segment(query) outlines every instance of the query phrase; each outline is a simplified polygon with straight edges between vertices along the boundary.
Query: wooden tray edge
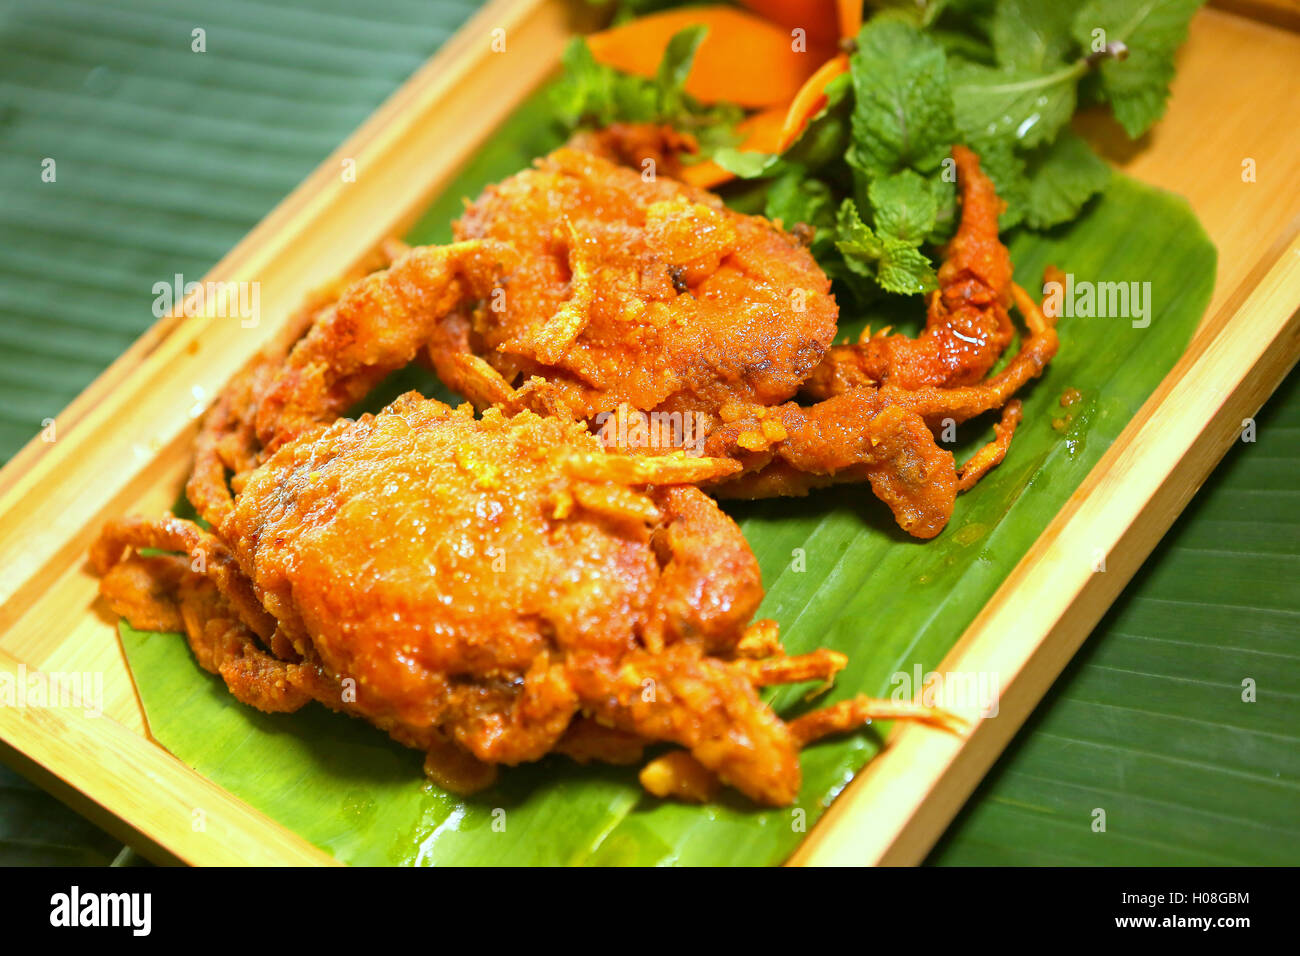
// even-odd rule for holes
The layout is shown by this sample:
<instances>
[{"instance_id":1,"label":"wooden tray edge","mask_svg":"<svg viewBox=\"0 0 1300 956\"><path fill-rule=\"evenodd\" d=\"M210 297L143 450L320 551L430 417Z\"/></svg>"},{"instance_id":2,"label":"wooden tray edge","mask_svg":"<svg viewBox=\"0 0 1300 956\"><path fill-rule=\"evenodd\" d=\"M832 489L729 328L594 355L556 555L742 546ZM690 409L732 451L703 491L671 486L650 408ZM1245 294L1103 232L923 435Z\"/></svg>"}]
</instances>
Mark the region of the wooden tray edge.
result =
<instances>
[{"instance_id":1,"label":"wooden tray edge","mask_svg":"<svg viewBox=\"0 0 1300 956\"><path fill-rule=\"evenodd\" d=\"M95 821L117 820L107 826L152 859L216 865L339 865L335 859L192 770L160 746L104 715L89 719L76 708L44 707L0 707L0 741L25 759L17 763L26 774L52 787L56 795ZM0 650L0 674L15 682L30 682L35 672Z\"/></svg>"}]
</instances>

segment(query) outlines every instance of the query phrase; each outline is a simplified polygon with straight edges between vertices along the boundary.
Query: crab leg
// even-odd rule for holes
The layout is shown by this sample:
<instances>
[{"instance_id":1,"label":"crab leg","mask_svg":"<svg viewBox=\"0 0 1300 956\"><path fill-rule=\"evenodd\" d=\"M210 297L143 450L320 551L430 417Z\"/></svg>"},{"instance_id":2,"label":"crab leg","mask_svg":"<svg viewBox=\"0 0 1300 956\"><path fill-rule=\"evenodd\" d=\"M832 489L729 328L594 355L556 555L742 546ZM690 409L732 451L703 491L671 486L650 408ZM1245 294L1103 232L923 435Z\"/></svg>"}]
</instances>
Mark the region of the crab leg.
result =
<instances>
[{"instance_id":1,"label":"crab leg","mask_svg":"<svg viewBox=\"0 0 1300 956\"><path fill-rule=\"evenodd\" d=\"M227 470L239 474L257 466L279 446L315 426L345 413L388 373L407 364L426 345L439 321L465 299L487 296L498 274L513 261L513 252L504 244L485 239L442 247L411 247L391 238L382 245L378 258L390 266L378 272L353 272L320 293L288 323L277 344L263 352L231 382L206 417L196 443L196 462L186 493L198 512L216 528L234 504L226 480ZM487 403L506 396L498 388Z\"/></svg>"},{"instance_id":2,"label":"crab leg","mask_svg":"<svg viewBox=\"0 0 1300 956\"><path fill-rule=\"evenodd\" d=\"M465 686L460 692L466 699L449 704L449 709L458 715L457 719L441 727L443 731L483 763L511 765L538 760L553 749L566 732L578 708L578 697L570 683L563 663L553 662L545 652L533 660L518 690L511 688L502 691ZM483 702L499 695L500 699L491 707L482 707Z\"/></svg>"},{"instance_id":3,"label":"crab leg","mask_svg":"<svg viewBox=\"0 0 1300 956\"><path fill-rule=\"evenodd\" d=\"M145 555L133 553L111 567L100 577L99 592L118 616L125 618L136 630L162 632L181 632L186 627L177 602L181 581L191 573L189 560L182 555L170 554Z\"/></svg>"},{"instance_id":4,"label":"crab leg","mask_svg":"<svg viewBox=\"0 0 1300 956\"><path fill-rule=\"evenodd\" d=\"M427 778L437 786L452 793L470 795L492 786L498 776L497 766L482 761L460 746L446 739L440 734L429 734L417 745L425 750L424 771Z\"/></svg>"},{"instance_id":5,"label":"crab leg","mask_svg":"<svg viewBox=\"0 0 1300 956\"><path fill-rule=\"evenodd\" d=\"M1004 460L1014 432L1022 417L1022 407L1019 400L1013 400L1005 408L1000 422L995 427L995 439L978 450L962 467L958 477L958 492L969 491L986 474Z\"/></svg>"},{"instance_id":6,"label":"crab leg","mask_svg":"<svg viewBox=\"0 0 1300 956\"><path fill-rule=\"evenodd\" d=\"M1003 459L1023 412L1013 397L1026 383L1041 374L1055 354L1059 343L1054 323L1020 285L1011 282L1011 293L1029 331L1017 354L1003 371L982 384L947 388L932 386L911 390L893 385L851 387L807 408L791 402L774 408L748 408L711 434L705 453L721 457L735 455L746 465L746 473L713 485L718 496L754 498L806 493L810 488L867 477L875 493L891 507L900 526L916 537L930 538L942 530L951 514L956 493L968 490ZM938 447L930 430L949 418L958 423L998 407L1006 407L994 439L967 462L958 476L950 453Z\"/></svg>"},{"instance_id":7,"label":"crab leg","mask_svg":"<svg viewBox=\"0 0 1300 956\"><path fill-rule=\"evenodd\" d=\"M761 660L737 660L731 665L742 671L754 686L759 687L797 683L813 680L829 681L848 664L847 656L839 652L823 648L811 653L786 657L774 657Z\"/></svg>"},{"instance_id":8,"label":"crab leg","mask_svg":"<svg viewBox=\"0 0 1300 956\"><path fill-rule=\"evenodd\" d=\"M196 441L195 465L186 487L187 496L198 512L211 526L217 527L233 506L231 489L227 483L227 471L239 476L260 464L263 456L253 424L261 396L269 390L286 353L333 306L352 284L379 268L390 266L411 250L404 242L390 237L382 242L375 254L352 270L310 295L307 302L288 321L273 342L232 379L207 414Z\"/></svg>"},{"instance_id":9,"label":"crab leg","mask_svg":"<svg viewBox=\"0 0 1300 956\"><path fill-rule=\"evenodd\" d=\"M256 434L269 452L321 423L343 414L390 372L407 365L428 341L437 322L466 300L488 297L503 270L513 264L516 255L508 245L491 240L476 240L439 247L414 247L387 270L375 273L350 287L332 308L327 309L291 351L256 412Z\"/></svg>"},{"instance_id":10,"label":"crab leg","mask_svg":"<svg viewBox=\"0 0 1300 956\"><path fill-rule=\"evenodd\" d=\"M344 285L337 283L315 296L290 319L277 342L261 352L230 381L206 415L196 440L194 467L186 486L186 495L196 510L210 526L217 527L233 507L233 498L227 480L227 471L239 476L260 464L261 449L253 425L259 398L269 388L288 348L304 335L323 311L334 305Z\"/></svg>"},{"instance_id":11,"label":"crab leg","mask_svg":"<svg viewBox=\"0 0 1300 956\"><path fill-rule=\"evenodd\" d=\"M492 406L509 406L515 403L517 392L501 374L487 362L469 350L468 346L449 348L434 343L427 351L438 377L447 387L463 396L480 409Z\"/></svg>"},{"instance_id":12,"label":"crab leg","mask_svg":"<svg viewBox=\"0 0 1300 956\"><path fill-rule=\"evenodd\" d=\"M665 520L652 531L651 543L661 568L641 630L642 645L651 653L685 642L695 644L711 655L732 656L753 628L745 629L764 596L758 562L736 525L704 494L696 488L674 486L655 488L652 495Z\"/></svg>"},{"instance_id":13,"label":"crab leg","mask_svg":"<svg viewBox=\"0 0 1300 956\"><path fill-rule=\"evenodd\" d=\"M794 403L754 411L749 415L714 431L705 447L707 455L737 455L749 472L711 487L718 496L753 498L806 493L809 488L866 477L876 495L888 504L900 526L916 537L931 538L942 530L950 517L959 485L952 454L940 448L923 418L911 410L884 402L878 389L855 388L807 408ZM770 425L763 431L759 427L764 421Z\"/></svg>"},{"instance_id":14,"label":"crab leg","mask_svg":"<svg viewBox=\"0 0 1300 956\"><path fill-rule=\"evenodd\" d=\"M965 721L946 710L909 701L895 701L859 696L830 705L790 721L787 725L801 748L816 740L835 734L851 731L874 720L909 720L937 727L956 734L962 733L968 727Z\"/></svg>"},{"instance_id":15,"label":"crab leg","mask_svg":"<svg viewBox=\"0 0 1300 956\"><path fill-rule=\"evenodd\" d=\"M1005 207L990 179L981 171L978 155L960 144L952 149L962 200L961 222L938 273L940 289L930 295L926 328L916 339L903 335L871 335L869 328L858 343L833 346L802 388L806 396L820 400L854 387L888 384L907 389L973 384L984 377L1010 342L1015 331L1007 312L1012 269L1008 251L999 238L998 218Z\"/></svg>"},{"instance_id":16,"label":"crab leg","mask_svg":"<svg viewBox=\"0 0 1300 956\"><path fill-rule=\"evenodd\" d=\"M128 549L150 548L185 553L192 559L191 569L208 577L251 629L262 639L269 642L277 627L275 618L263 608L234 558L222 541L191 522L168 515L156 521L133 516L108 522L91 548L90 561L101 578L124 558Z\"/></svg>"},{"instance_id":17,"label":"crab leg","mask_svg":"<svg viewBox=\"0 0 1300 956\"><path fill-rule=\"evenodd\" d=\"M787 728L761 700L745 676L727 663L701 655L697 650L680 643L669 646L660 654L638 653L627 655L616 663L589 657L571 661L567 671L584 707L602 723L644 739L674 742L688 748L696 760L723 780L759 802L772 805L788 805L799 791L800 777L797 749Z\"/></svg>"},{"instance_id":18,"label":"crab leg","mask_svg":"<svg viewBox=\"0 0 1300 956\"><path fill-rule=\"evenodd\" d=\"M854 730L874 720L906 720L926 724L956 734L963 734L968 728L966 721L943 709L913 702L878 699L860 695L812 712L787 723L786 727L800 749L821 738ZM689 802L705 802L713 798L720 787L719 778L690 751L676 750L662 755L647 763L638 776L644 788L655 796L671 797Z\"/></svg>"},{"instance_id":19,"label":"crab leg","mask_svg":"<svg viewBox=\"0 0 1300 956\"><path fill-rule=\"evenodd\" d=\"M693 457L678 450L660 455L639 455L605 452L574 452L566 458L566 468L573 476L592 481L606 481L621 485L644 485L657 484L670 485L693 484L729 476L741 470L739 463L727 458Z\"/></svg>"},{"instance_id":20,"label":"crab leg","mask_svg":"<svg viewBox=\"0 0 1300 956\"><path fill-rule=\"evenodd\" d=\"M739 658L760 659L785 655L780 639L778 623L770 619L762 619L752 623L745 629L733 652Z\"/></svg>"},{"instance_id":21,"label":"crab leg","mask_svg":"<svg viewBox=\"0 0 1300 956\"><path fill-rule=\"evenodd\" d=\"M639 781L647 792L659 798L674 798L685 802L704 803L712 799L721 788L721 780L687 750L672 750L646 763L639 774Z\"/></svg>"},{"instance_id":22,"label":"crab leg","mask_svg":"<svg viewBox=\"0 0 1300 956\"><path fill-rule=\"evenodd\" d=\"M314 698L337 708L338 695L315 665L270 654L259 645L258 639L287 656L295 655L276 629L274 619L258 604L250 586L220 541L189 522L169 517L157 521L129 518L109 523L92 548L91 561L101 576L100 591L114 611L140 630L183 631L200 666L222 677L235 698L265 712L293 712ZM127 548L147 548L187 551L187 555L125 555Z\"/></svg>"},{"instance_id":23,"label":"crab leg","mask_svg":"<svg viewBox=\"0 0 1300 956\"><path fill-rule=\"evenodd\" d=\"M647 744L644 740L633 734L600 724L593 718L581 716L574 719L555 747L556 752L562 753L579 763L597 762L618 765L628 765L640 762Z\"/></svg>"},{"instance_id":24,"label":"crab leg","mask_svg":"<svg viewBox=\"0 0 1300 956\"><path fill-rule=\"evenodd\" d=\"M210 580L193 575L183 580L179 593L179 606L189 644L200 666L221 677L237 700L268 713L296 711L313 699L339 698L337 692L330 694L330 683L313 663L290 662L268 653L258 644L248 626L237 616Z\"/></svg>"},{"instance_id":25,"label":"crab leg","mask_svg":"<svg viewBox=\"0 0 1300 956\"><path fill-rule=\"evenodd\" d=\"M949 388L928 387L914 390L906 390L887 385L880 390L883 399L920 414L928 423L935 424L945 418L951 418L960 423L985 412L1006 405L1020 388L1042 373L1056 353L1059 343L1053 320L1045 316L1040 307L1019 285L1012 283L1012 293L1018 309L1025 318L1028 333L1018 353L1000 373L977 385Z\"/></svg>"}]
</instances>

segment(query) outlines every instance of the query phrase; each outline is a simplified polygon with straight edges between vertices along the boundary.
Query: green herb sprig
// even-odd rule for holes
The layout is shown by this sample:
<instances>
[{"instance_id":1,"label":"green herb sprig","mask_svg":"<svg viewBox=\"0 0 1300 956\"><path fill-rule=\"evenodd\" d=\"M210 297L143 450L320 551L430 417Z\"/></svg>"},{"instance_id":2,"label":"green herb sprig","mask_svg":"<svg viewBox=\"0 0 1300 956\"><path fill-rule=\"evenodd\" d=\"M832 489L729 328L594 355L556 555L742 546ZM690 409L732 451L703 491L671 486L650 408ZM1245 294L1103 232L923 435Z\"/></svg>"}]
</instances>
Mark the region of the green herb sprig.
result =
<instances>
[{"instance_id":1,"label":"green herb sprig","mask_svg":"<svg viewBox=\"0 0 1300 956\"><path fill-rule=\"evenodd\" d=\"M562 57L563 75L550 91L552 106L560 122L569 128L607 126L616 122L666 124L695 136L704 154L735 142L734 126L743 116L743 110L731 104L704 106L684 91L697 49L708 31L703 25L685 28L670 40L653 79L626 74L597 62L582 38L576 37L569 42Z\"/></svg>"},{"instance_id":2,"label":"green herb sprig","mask_svg":"<svg viewBox=\"0 0 1300 956\"><path fill-rule=\"evenodd\" d=\"M958 215L952 143L965 143L975 150L1007 205L1000 226L1045 230L1074 219L1088 200L1106 187L1111 170L1068 125L1081 102L1105 104L1130 137L1140 137L1164 112L1177 49L1186 37L1188 21L1204 0L1091 0L1079 7L1052 0L874 0L875 12L852 43L849 72L827 88L827 103L792 147L780 156L741 151L732 145L730 117L716 136L701 136L703 151L740 178L767 187L763 213L790 226L801 222L815 227L814 256L850 297L864 303L885 293L916 295L937 287L934 259L924 250L950 238ZM698 134L721 118L680 92L702 34L675 38L656 80L635 79L586 61L571 47L566 86L581 85L584 114L601 122L621 120L671 122Z\"/></svg>"}]
</instances>

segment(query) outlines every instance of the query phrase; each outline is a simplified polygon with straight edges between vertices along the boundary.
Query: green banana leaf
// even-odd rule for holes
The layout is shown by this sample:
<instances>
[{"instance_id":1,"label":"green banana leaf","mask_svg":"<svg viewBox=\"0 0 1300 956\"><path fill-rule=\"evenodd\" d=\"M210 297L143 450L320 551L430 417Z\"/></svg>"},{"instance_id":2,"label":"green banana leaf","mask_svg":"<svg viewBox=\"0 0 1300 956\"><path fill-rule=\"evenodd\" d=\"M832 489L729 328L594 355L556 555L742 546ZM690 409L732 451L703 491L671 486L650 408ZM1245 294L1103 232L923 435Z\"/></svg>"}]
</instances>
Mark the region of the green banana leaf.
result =
<instances>
[{"instance_id":1,"label":"green banana leaf","mask_svg":"<svg viewBox=\"0 0 1300 956\"><path fill-rule=\"evenodd\" d=\"M1300 373L1293 373L1255 419L1255 442L1239 441L1101 624L930 857L935 864L1296 865L1300 858L1300 658L1295 636L1300 615L1300 554L1300 500L1294 476L1300 472ZM1107 811L1107 831L1098 834L1091 826L1096 807ZM1243 680L1255 681L1255 700L1243 700Z\"/></svg>"},{"instance_id":2,"label":"green banana leaf","mask_svg":"<svg viewBox=\"0 0 1300 956\"><path fill-rule=\"evenodd\" d=\"M45 793L5 766L0 765L0 806L5 810L0 815L0 866L101 866L111 864L121 851L121 843L61 804L53 803Z\"/></svg>"},{"instance_id":3,"label":"green banana leaf","mask_svg":"<svg viewBox=\"0 0 1300 956\"><path fill-rule=\"evenodd\" d=\"M729 505L760 560L768 593L760 614L778 620L791 653L831 646L848 654L851 662L823 703L861 692L888 696L898 675L931 671L1178 358L1207 307L1217 253L1183 200L1118 175L1072 226L1046 235L1018 234L1011 246L1020 284L1037 288L1045 265L1055 264L1081 281L1150 282L1150 325L1136 329L1128 318L1062 318L1062 350L1046 375L1025 392L1025 418L1006 461L959 502L948 530L929 543L902 534L866 487L843 487L798 500ZM795 808L758 809L732 793L705 807L658 801L641 793L633 769L579 767L559 757L506 771L496 788L468 799L450 796L422 782L419 754L404 750L367 725L314 707L293 716L266 716L233 702L218 680L198 670L180 637L138 633L122 625L122 638L155 738L195 769L347 863L468 864L773 864L787 857L816 819L881 744L873 730L816 745L803 754L804 784ZM412 233L413 241L444 241L462 198L522 167L556 141L539 99L518 112ZM387 385L371 404L412 385L446 395L412 368ZM962 458L990 436L989 422L964 427L956 452ZM801 687L771 692L772 705L786 715L806 707ZM846 317L844 329L864 320L896 322L898 309L920 310L912 301L881 315ZM1068 387L1082 393L1067 424L1059 398Z\"/></svg>"}]
</instances>

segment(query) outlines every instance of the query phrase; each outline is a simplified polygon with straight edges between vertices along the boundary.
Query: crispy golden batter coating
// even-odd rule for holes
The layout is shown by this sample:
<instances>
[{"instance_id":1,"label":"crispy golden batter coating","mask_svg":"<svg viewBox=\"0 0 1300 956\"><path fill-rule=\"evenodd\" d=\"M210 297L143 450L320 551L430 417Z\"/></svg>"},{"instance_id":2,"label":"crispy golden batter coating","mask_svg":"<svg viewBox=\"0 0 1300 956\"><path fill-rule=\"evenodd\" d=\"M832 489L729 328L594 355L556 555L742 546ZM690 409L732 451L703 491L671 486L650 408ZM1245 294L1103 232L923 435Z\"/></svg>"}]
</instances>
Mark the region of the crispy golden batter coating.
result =
<instances>
[{"instance_id":1,"label":"crispy golden batter coating","mask_svg":"<svg viewBox=\"0 0 1300 956\"><path fill-rule=\"evenodd\" d=\"M1013 395L1048 364L1057 347L1055 332L1027 296L1015 296L1030 330L1019 353L998 377L983 380L1013 338L1011 263L996 226L1003 205L970 149L954 147L963 205L960 226L949 246L921 337L867 333L861 342L831 347L837 312L828 282L799 241L769 222L727 210L716 197L660 175L648 181L639 171L644 161L674 152L673 133L644 127L618 127L574 140L582 150L562 149L482 194L457 225L458 239L500 242L520 255L492 302L468 303L439 322L428 353L443 380L482 406L493 404L588 420L625 411L698 413L706 423L708 455L736 459L744 470L706 485L716 495L740 497L795 495L835 482L868 480L902 527L917 537L932 537L946 525L956 496L1002 460L1021 414ZM995 408L1005 408L997 439L961 469L932 436L945 418L960 422Z\"/></svg>"},{"instance_id":2,"label":"crispy golden batter coating","mask_svg":"<svg viewBox=\"0 0 1300 956\"><path fill-rule=\"evenodd\" d=\"M955 719L941 710L858 697L785 723L758 699L756 687L803 681L830 682L846 661L832 650L786 658L772 622L749 622L763 594L755 560L736 527L696 485L738 497L796 494L836 481L867 481L909 533L930 538L948 522L955 496L1002 460L1022 411L1014 393L1044 368L1057 348L1053 325L1010 279L1010 262L996 235L1000 203L972 152L955 148L964 209L920 338L879 335L832 349L836 310L827 279L801 244L773 223L728 211L716 197L662 177L648 177L581 149L562 149L483 194L457 226L458 242L447 247L386 247L388 267L340 284L311 303L287 329L292 349L264 354L230 384L203 424L188 493L213 533L173 518L111 522L92 551L106 599L137 626L185 630L201 666L220 674L238 699L265 710L293 710L310 700L365 719L426 754L426 773L443 787L466 792L491 783L497 767L564 752L579 761L636 762L647 742L670 741L684 748L650 762L641 776L650 792L704 800L722 780L764 804L790 803L798 793L800 746L875 718L915 720L953 729ZM619 426L645 411L699 416L705 457L633 447L610 453L588 428L609 412ZM377 415L337 419L377 383L424 351L444 379L486 411L481 419L410 393ZM1002 407L997 438L959 469L931 429ZM655 140L645 129L624 128L585 145L624 161ZM997 376L986 377L1014 333L1007 310L1013 301L1030 329L1018 353ZM141 547L182 553L142 557Z\"/></svg>"},{"instance_id":3,"label":"crispy golden batter coating","mask_svg":"<svg viewBox=\"0 0 1300 956\"><path fill-rule=\"evenodd\" d=\"M679 513L703 506L701 535L734 528L703 495L689 489L643 491L619 485L611 503L605 483L584 478L586 456L601 450L582 426L525 414L510 418L491 410L478 422L468 413L410 395L381 415L335 425L313 441L288 445L250 478L221 531L251 575L260 598L301 653L312 652L330 672L357 680L357 706L369 715L417 727L439 725L484 761L503 764L535 759L552 749L574 714L577 698L559 669L559 658L578 651L616 660L646 644L680 641L685 630L700 640L739 635L762 595L756 564L735 532L723 535L700 560L717 578L695 586L726 589L725 601L689 603L675 592L682 571L673 561L671 540L659 546L668 560L661 568L651 534L676 535ZM591 491L605 496L593 509ZM522 693L523 707L506 707Z\"/></svg>"},{"instance_id":4,"label":"crispy golden batter coating","mask_svg":"<svg viewBox=\"0 0 1300 956\"><path fill-rule=\"evenodd\" d=\"M468 405L456 410L410 392L379 414L337 422L290 440L248 476L213 534L174 518L112 522L92 550L106 599L137 626L184 626L201 666L222 675L238 699L264 710L293 710L312 699L370 721L400 741L425 751L428 774L443 786L466 791L491 783L496 765L534 761L551 752L622 763L638 760L647 741L671 741L690 751L692 779L712 775L765 804L789 803L799 791L798 737L759 699L756 688L776 683L830 680L845 664L843 655L828 651L785 658L771 622L747 626L763 595L758 565L737 527L701 490L672 480L716 468L709 459L631 458L607 454L581 423L491 409L477 420ZM838 717L835 727L859 726L884 705L863 699L853 720ZM147 547L185 553L145 558L129 551Z\"/></svg>"},{"instance_id":5,"label":"crispy golden batter coating","mask_svg":"<svg viewBox=\"0 0 1300 956\"><path fill-rule=\"evenodd\" d=\"M448 357L467 348L487 361L513 385L541 376L536 401L585 421L624 402L637 409L715 411L728 401L768 405L791 399L831 345L836 327L836 308L828 280L802 244L765 219L733 213L715 196L660 175L649 177L579 149L564 148L538 161L533 167L485 190L455 226L458 240L493 240L515 249L520 261L502 281L500 297L461 308L443 322L429 354L441 376L456 387L468 384Z\"/></svg>"},{"instance_id":6,"label":"crispy golden batter coating","mask_svg":"<svg viewBox=\"0 0 1300 956\"><path fill-rule=\"evenodd\" d=\"M1056 330L1012 280L1010 262L996 230L1001 203L972 151L955 147L964 210L930 303L926 331L916 339L882 334L832 348L837 312L829 281L800 242L769 221L728 211L716 196L661 176L648 176L581 149L562 148L482 194L456 226L459 242L446 247L392 248L391 266L355 282L316 308L309 330L282 364L274 358L247 371L205 425L189 495L210 521L230 508L223 471L246 472L282 443L331 421L387 374L424 351L443 381L482 408L526 409L599 427L631 458L663 451L664 442L625 440L616 425L647 414L675 416L705 440L708 456L733 462L731 470L692 478L720 497L794 496L834 482L867 480L912 535L931 538L946 526L957 494L1002 460L1021 413L1014 393L1043 370L1057 349ZM951 453L936 444L933 429L1002 407L998 438L959 471ZM583 138L583 146L624 158L664 132L634 126ZM1006 309L1013 298L1029 329L1019 352L998 375L984 379L1015 332ZM675 449L684 446L686 430L655 428Z\"/></svg>"}]
</instances>

